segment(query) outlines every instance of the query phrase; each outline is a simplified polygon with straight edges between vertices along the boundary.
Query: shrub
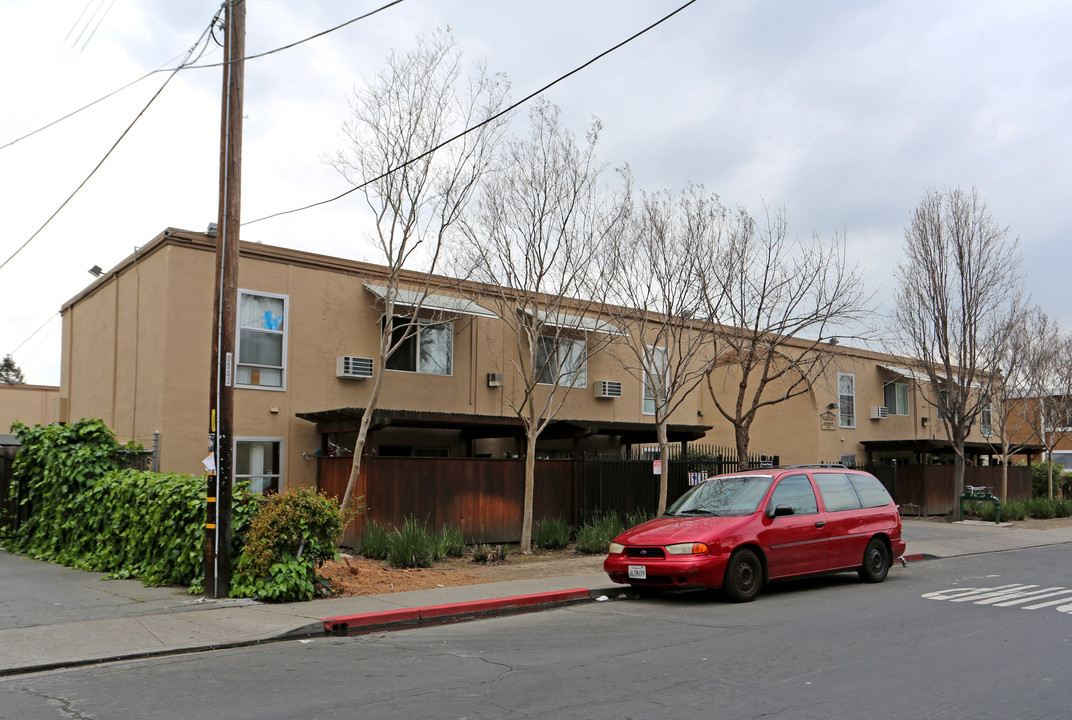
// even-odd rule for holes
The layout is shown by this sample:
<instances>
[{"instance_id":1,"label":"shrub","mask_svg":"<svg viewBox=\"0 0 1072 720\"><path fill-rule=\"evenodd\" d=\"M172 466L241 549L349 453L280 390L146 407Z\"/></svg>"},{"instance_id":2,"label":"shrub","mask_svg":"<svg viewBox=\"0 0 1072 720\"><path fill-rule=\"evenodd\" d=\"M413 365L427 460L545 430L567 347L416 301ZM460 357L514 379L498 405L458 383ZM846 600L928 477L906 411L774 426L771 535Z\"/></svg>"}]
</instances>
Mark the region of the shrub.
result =
<instances>
[{"instance_id":1,"label":"shrub","mask_svg":"<svg viewBox=\"0 0 1072 720\"><path fill-rule=\"evenodd\" d=\"M546 549L557 549L565 547L569 544L572 529L563 517L550 518L546 518L536 523L536 529L534 538L536 546Z\"/></svg>"},{"instance_id":2,"label":"shrub","mask_svg":"<svg viewBox=\"0 0 1072 720\"><path fill-rule=\"evenodd\" d=\"M1027 516L1027 501L1017 499L1013 499L1006 502L1002 508L1002 520L1009 521L1023 521Z\"/></svg>"},{"instance_id":3,"label":"shrub","mask_svg":"<svg viewBox=\"0 0 1072 720\"><path fill-rule=\"evenodd\" d=\"M414 517L410 517L405 520L403 527L390 533L387 560L391 566L402 569L431 567L436 558L437 548L437 539L428 532L424 521L419 520Z\"/></svg>"},{"instance_id":4,"label":"shrub","mask_svg":"<svg viewBox=\"0 0 1072 720\"><path fill-rule=\"evenodd\" d=\"M336 501L307 486L294 491L273 495L264 500L252 520L245 543L236 564L231 591L233 596L279 601L309 600L315 595L315 569L328 560L338 558L337 548L343 531L342 515Z\"/></svg>"},{"instance_id":5,"label":"shrub","mask_svg":"<svg viewBox=\"0 0 1072 720\"><path fill-rule=\"evenodd\" d=\"M465 553L466 546L463 533L459 527L444 524L441 529L436 539L437 547L437 558L448 557L462 557Z\"/></svg>"},{"instance_id":6,"label":"shrub","mask_svg":"<svg viewBox=\"0 0 1072 720\"><path fill-rule=\"evenodd\" d=\"M1063 477L1064 467L1057 463L1052 463L1042 462L1031 465L1032 485L1032 495L1036 498L1049 498L1049 469L1052 464L1053 487L1055 495L1061 490Z\"/></svg>"},{"instance_id":7,"label":"shrub","mask_svg":"<svg viewBox=\"0 0 1072 720\"><path fill-rule=\"evenodd\" d=\"M600 554L608 552L610 543L614 537L621 533L624 529L621 522L616 513L608 513L584 524L578 532L576 547L579 552L590 554Z\"/></svg>"},{"instance_id":8,"label":"shrub","mask_svg":"<svg viewBox=\"0 0 1072 720\"><path fill-rule=\"evenodd\" d=\"M370 559L381 560L386 559L390 545L390 533L386 528L375 521L367 520L360 542L360 549L363 556Z\"/></svg>"},{"instance_id":9,"label":"shrub","mask_svg":"<svg viewBox=\"0 0 1072 720\"><path fill-rule=\"evenodd\" d=\"M650 512L638 509L624 516L624 528L627 529L634 527L654 518L654 514Z\"/></svg>"},{"instance_id":10,"label":"shrub","mask_svg":"<svg viewBox=\"0 0 1072 720\"><path fill-rule=\"evenodd\" d=\"M1056 501L1052 501L1043 497L1038 498L1033 498L1028 501L1028 514L1033 517L1040 519L1052 519L1055 515L1055 510L1054 506Z\"/></svg>"},{"instance_id":11,"label":"shrub","mask_svg":"<svg viewBox=\"0 0 1072 720\"><path fill-rule=\"evenodd\" d=\"M478 563L489 564L496 562L505 560L508 552L508 546L500 544L494 547L485 543L479 543L473 547L473 561Z\"/></svg>"},{"instance_id":12,"label":"shrub","mask_svg":"<svg viewBox=\"0 0 1072 720\"><path fill-rule=\"evenodd\" d=\"M1072 517L1072 499L1066 499L1055 501L1055 513L1056 517L1061 518Z\"/></svg>"}]
</instances>

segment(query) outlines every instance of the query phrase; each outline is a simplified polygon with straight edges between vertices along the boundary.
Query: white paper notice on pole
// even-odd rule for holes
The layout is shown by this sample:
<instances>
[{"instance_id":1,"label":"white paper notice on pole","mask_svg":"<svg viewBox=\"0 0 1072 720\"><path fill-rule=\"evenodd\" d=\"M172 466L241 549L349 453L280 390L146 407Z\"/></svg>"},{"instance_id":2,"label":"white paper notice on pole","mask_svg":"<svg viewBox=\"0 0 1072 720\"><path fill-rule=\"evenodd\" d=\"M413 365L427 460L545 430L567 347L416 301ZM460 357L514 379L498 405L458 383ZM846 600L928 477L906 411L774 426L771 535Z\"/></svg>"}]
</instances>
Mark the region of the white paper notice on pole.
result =
<instances>
[{"instance_id":1,"label":"white paper notice on pole","mask_svg":"<svg viewBox=\"0 0 1072 720\"><path fill-rule=\"evenodd\" d=\"M207 473L214 473L216 469L215 466L215 459L214 454L211 454L203 460L203 464L205 468Z\"/></svg>"},{"instance_id":2,"label":"white paper notice on pole","mask_svg":"<svg viewBox=\"0 0 1072 720\"><path fill-rule=\"evenodd\" d=\"M653 474L657 476L661 474L661 459L653 460Z\"/></svg>"}]
</instances>

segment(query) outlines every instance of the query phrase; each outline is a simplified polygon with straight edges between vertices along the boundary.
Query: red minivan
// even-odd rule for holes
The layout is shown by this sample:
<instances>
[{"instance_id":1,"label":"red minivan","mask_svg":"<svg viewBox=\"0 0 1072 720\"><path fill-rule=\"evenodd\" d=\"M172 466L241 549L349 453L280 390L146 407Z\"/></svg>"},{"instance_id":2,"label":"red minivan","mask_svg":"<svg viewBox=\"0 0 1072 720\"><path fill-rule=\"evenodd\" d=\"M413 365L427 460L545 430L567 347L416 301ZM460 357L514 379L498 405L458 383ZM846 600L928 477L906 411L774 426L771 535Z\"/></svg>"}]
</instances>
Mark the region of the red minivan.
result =
<instances>
[{"instance_id":1,"label":"red minivan","mask_svg":"<svg viewBox=\"0 0 1072 720\"><path fill-rule=\"evenodd\" d=\"M720 588L729 599L739 602L751 601L767 581L855 569L865 582L883 582L894 559L904 555L899 511L883 485L869 473L836 466L804 466L749 471L712 477L689 489L662 516L630 529L614 539L603 567L613 581L641 588Z\"/></svg>"}]
</instances>

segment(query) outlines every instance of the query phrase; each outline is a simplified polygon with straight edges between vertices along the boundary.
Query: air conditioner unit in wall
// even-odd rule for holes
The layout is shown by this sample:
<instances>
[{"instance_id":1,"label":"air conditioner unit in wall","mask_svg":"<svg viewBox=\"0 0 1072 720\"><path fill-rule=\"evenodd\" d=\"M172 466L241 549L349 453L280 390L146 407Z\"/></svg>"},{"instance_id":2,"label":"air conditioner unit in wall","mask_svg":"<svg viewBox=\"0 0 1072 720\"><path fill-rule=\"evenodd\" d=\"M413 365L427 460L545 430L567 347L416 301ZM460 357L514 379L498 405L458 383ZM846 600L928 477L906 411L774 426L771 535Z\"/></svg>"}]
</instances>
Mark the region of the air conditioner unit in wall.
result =
<instances>
[{"instance_id":1,"label":"air conditioner unit in wall","mask_svg":"<svg viewBox=\"0 0 1072 720\"><path fill-rule=\"evenodd\" d=\"M605 380L596 382L594 388L596 398L622 398L622 383L618 381Z\"/></svg>"},{"instance_id":2,"label":"air conditioner unit in wall","mask_svg":"<svg viewBox=\"0 0 1072 720\"><path fill-rule=\"evenodd\" d=\"M870 418L873 420L886 419L888 416L888 411L887 407L883 406L872 406L871 409Z\"/></svg>"},{"instance_id":3,"label":"air conditioner unit in wall","mask_svg":"<svg viewBox=\"0 0 1072 720\"><path fill-rule=\"evenodd\" d=\"M354 379L369 379L373 377L373 359L369 358L349 356L337 356L336 375L339 378Z\"/></svg>"}]
</instances>

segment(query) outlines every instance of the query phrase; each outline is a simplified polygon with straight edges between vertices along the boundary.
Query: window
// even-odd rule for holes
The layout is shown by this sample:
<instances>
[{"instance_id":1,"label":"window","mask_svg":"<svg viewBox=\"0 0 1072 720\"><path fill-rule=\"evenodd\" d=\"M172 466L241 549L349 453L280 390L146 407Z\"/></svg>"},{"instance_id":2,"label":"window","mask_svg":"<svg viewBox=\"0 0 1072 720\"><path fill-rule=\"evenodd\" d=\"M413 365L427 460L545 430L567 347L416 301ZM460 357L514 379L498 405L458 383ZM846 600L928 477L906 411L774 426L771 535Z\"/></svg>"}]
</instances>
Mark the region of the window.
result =
<instances>
[{"instance_id":1,"label":"window","mask_svg":"<svg viewBox=\"0 0 1072 720\"><path fill-rule=\"evenodd\" d=\"M856 467L856 454L842 454L839 459L839 463L845 467L854 468Z\"/></svg>"},{"instance_id":2,"label":"window","mask_svg":"<svg viewBox=\"0 0 1072 720\"><path fill-rule=\"evenodd\" d=\"M826 512L861 509L861 502L848 476L843 473L815 473L814 478L822 496Z\"/></svg>"},{"instance_id":3,"label":"window","mask_svg":"<svg viewBox=\"0 0 1072 720\"><path fill-rule=\"evenodd\" d=\"M839 403L840 413L840 428L855 428L855 393L854 389L855 383L854 375L849 373L838 373L838 380Z\"/></svg>"},{"instance_id":4,"label":"window","mask_svg":"<svg viewBox=\"0 0 1072 720\"><path fill-rule=\"evenodd\" d=\"M892 500L888 492L878 479L872 476L851 474L848 477L855 490L864 508L882 507L889 504Z\"/></svg>"},{"instance_id":5,"label":"window","mask_svg":"<svg viewBox=\"0 0 1072 720\"><path fill-rule=\"evenodd\" d=\"M287 296L239 291L237 354L236 386L260 388L285 389L286 330Z\"/></svg>"},{"instance_id":6,"label":"window","mask_svg":"<svg viewBox=\"0 0 1072 720\"><path fill-rule=\"evenodd\" d=\"M280 452L282 441L277 439L237 439L235 443L234 462L234 481L248 481L250 485L250 492L254 494L263 494L267 492L279 492L281 488Z\"/></svg>"},{"instance_id":7,"label":"window","mask_svg":"<svg viewBox=\"0 0 1072 720\"><path fill-rule=\"evenodd\" d=\"M388 370L415 372L425 374L452 375L452 367L454 328L452 322L436 322L421 320L414 322L404 318L396 318L393 325L392 345L402 342L384 364ZM405 337L408 330L410 337Z\"/></svg>"},{"instance_id":8,"label":"window","mask_svg":"<svg viewBox=\"0 0 1072 720\"><path fill-rule=\"evenodd\" d=\"M892 382L884 385L884 403L890 415L900 415L905 416L909 415L909 399L908 384Z\"/></svg>"},{"instance_id":9,"label":"window","mask_svg":"<svg viewBox=\"0 0 1072 720\"><path fill-rule=\"evenodd\" d=\"M993 435L992 414L992 404L988 402L982 406L980 413L980 428L981 432L984 437L989 437Z\"/></svg>"},{"instance_id":10,"label":"window","mask_svg":"<svg viewBox=\"0 0 1072 720\"><path fill-rule=\"evenodd\" d=\"M587 383L585 342L581 340L541 336L538 341L536 362L539 369L538 384L555 384L576 387L586 387Z\"/></svg>"},{"instance_id":11,"label":"window","mask_svg":"<svg viewBox=\"0 0 1072 720\"><path fill-rule=\"evenodd\" d=\"M652 358L654 362L656 372L660 377L654 377L645 370L643 388L643 402L642 413L646 415L655 415L656 383L663 381L663 393L665 402L665 377L667 361L665 348L657 347L652 347Z\"/></svg>"},{"instance_id":12,"label":"window","mask_svg":"<svg viewBox=\"0 0 1072 720\"><path fill-rule=\"evenodd\" d=\"M792 505L795 514L814 514L818 512L817 504L813 489L806 475L794 475L782 479L772 494L768 509L772 510L779 505Z\"/></svg>"}]
</instances>

